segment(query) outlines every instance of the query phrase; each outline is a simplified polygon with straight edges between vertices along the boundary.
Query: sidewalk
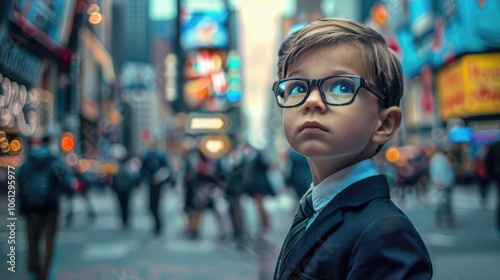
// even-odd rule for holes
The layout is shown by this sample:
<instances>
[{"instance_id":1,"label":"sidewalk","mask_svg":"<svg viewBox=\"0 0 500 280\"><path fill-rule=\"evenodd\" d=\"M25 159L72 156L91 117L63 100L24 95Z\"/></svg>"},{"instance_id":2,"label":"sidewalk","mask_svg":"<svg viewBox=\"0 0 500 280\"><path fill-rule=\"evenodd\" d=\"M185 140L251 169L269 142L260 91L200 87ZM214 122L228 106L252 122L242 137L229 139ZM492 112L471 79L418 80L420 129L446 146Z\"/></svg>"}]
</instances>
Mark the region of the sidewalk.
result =
<instances>
[{"instance_id":1,"label":"sidewalk","mask_svg":"<svg viewBox=\"0 0 500 280\"><path fill-rule=\"evenodd\" d=\"M289 229L296 206L293 192L284 193L274 198L266 198L265 204L270 213L273 224L271 231L262 238L257 238L258 219L255 207L250 198L244 198L246 224L250 235L249 246L239 251L233 242L218 244L215 238L217 233L212 214L207 211L202 220L203 233L202 239L194 242L183 239L180 233L186 224L182 214L182 195L174 190L165 191L162 202L166 231L162 239L153 239L150 230L152 225L147 204L147 193L145 189L141 189L135 193L132 205L132 229L127 232L121 232L114 194L110 192L101 193L93 192L90 196L98 216L94 223L87 222L83 198L74 199L75 223L72 228L62 228L58 236L57 254L54 264L57 279L135 279L125 278L119 275L142 275L140 279L195 279L218 280L222 279L241 280L267 280L271 277L276 259L285 236ZM434 224L434 198L432 192L426 202L419 202L410 194L401 207L417 227L428 247L435 269L435 279L499 279L498 263L500 263L500 241L493 238L493 210L480 209L477 189L472 186L458 186L454 193L454 203L459 225L459 229L438 229ZM24 221L21 221L17 230L18 250L18 268L21 273L25 270L25 242ZM0 230L0 250L1 256L0 279L15 279L6 274L5 259L7 230L3 226ZM1 208L0 219L6 220L6 209ZM21 274L16 274L17 279L23 279ZM490 198L497 197L493 191ZM491 200L490 207L496 202Z\"/></svg>"}]
</instances>

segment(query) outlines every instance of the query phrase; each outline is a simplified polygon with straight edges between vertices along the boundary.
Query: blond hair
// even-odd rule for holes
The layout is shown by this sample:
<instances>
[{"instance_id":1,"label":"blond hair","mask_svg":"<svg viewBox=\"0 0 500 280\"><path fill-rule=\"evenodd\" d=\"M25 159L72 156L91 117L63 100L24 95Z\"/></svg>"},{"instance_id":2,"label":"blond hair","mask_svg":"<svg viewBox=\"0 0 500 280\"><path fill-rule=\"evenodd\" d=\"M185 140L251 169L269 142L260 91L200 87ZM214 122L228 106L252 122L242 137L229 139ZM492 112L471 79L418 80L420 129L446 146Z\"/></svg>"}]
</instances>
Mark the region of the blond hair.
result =
<instances>
[{"instance_id":1,"label":"blond hair","mask_svg":"<svg viewBox=\"0 0 500 280\"><path fill-rule=\"evenodd\" d=\"M290 35L283 43L280 48L278 55L278 76L280 80L286 78L288 67L294 64L300 55L307 51L327 47L335 47L341 45L348 44L359 48L361 58L367 67L371 77L362 77L368 80L372 80L379 89L384 92L388 99L388 106L398 106L404 90L402 69L399 61L395 54L388 47L386 41L382 35L370 28L354 21L336 18L325 18L313 22Z\"/></svg>"}]
</instances>

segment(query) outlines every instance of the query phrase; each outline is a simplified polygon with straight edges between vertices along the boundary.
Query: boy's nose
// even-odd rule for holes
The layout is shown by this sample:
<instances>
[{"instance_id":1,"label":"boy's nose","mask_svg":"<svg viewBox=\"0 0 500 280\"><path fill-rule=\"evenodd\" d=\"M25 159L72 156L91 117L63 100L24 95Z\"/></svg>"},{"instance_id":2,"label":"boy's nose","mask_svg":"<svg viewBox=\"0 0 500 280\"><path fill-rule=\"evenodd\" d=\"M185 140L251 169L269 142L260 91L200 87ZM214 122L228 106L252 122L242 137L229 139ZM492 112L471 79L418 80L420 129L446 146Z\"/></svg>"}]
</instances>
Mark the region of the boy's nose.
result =
<instances>
[{"instance_id":1,"label":"boy's nose","mask_svg":"<svg viewBox=\"0 0 500 280\"><path fill-rule=\"evenodd\" d=\"M318 88L316 87L315 87L310 89L311 91L308 97L303 106L304 111L307 112L312 110L316 110L317 111L322 112L326 111L326 106L327 106L324 102L321 96L321 94Z\"/></svg>"}]
</instances>

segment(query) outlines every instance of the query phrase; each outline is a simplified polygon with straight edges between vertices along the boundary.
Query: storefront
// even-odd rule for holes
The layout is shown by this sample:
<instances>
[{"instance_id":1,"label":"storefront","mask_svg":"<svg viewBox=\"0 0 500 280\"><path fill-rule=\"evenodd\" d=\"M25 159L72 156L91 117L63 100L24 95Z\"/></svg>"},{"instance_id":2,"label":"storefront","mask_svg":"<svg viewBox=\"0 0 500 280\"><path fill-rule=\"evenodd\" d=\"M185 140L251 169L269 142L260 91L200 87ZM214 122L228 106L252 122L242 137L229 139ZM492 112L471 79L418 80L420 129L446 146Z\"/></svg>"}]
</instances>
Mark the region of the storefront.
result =
<instances>
[{"instance_id":1,"label":"storefront","mask_svg":"<svg viewBox=\"0 0 500 280\"><path fill-rule=\"evenodd\" d=\"M17 166L23 163L23 156L29 147L25 145L27 137L34 137L51 132L57 132L59 125L56 115L57 97L59 93L58 88L58 71L61 60L68 55L69 51L63 46L68 40L67 23L73 21L69 17L72 13L74 7L70 0L63 4L48 6L39 1L30 6L16 1L8 1L2 5L3 11L0 36L0 132L1 136L0 151L0 166L10 165Z\"/></svg>"},{"instance_id":2,"label":"storefront","mask_svg":"<svg viewBox=\"0 0 500 280\"><path fill-rule=\"evenodd\" d=\"M82 158L90 158L94 159L98 158L101 153L100 149L103 142L108 140L103 137L103 132L102 127L110 124L109 117L110 111L105 109L111 106L103 106L110 98L112 89L116 80L112 59L100 40L90 28L86 26L81 26L79 34L78 56L83 58L72 66L73 74L79 77L76 92L78 97L77 106L79 114L79 125L74 132L77 137L77 144L76 151L80 154Z\"/></svg>"},{"instance_id":3,"label":"storefront","mask_svg":"<svg viewBox=\"0 0 500 280\"><path fill-rule=\"evenodd\" d=\"M500 53L484 53L464 56L454 63L437 72L437 81L438 97L441 119L444 121L457 117L465 119L481 116L488 116L500 114Z\"/></svg>"},{"instance_id":4,"label":"storefront","mask_svg":"<svg viewBox=\"0 0 500 280\"><path fill-rule=\"evenodd\" d=\"M462 126L470 128L472 134L466 140L456 141L450 140L456 143L457 175L464 177L471 176L473 166L472 164L473 158L480 146L492 141L500 132L499 128L500 120L500 53L467 54L449 65L438 71L436 83L440 117L445 122L451 123L460 121Z\"/></svg>"}]
</instances>

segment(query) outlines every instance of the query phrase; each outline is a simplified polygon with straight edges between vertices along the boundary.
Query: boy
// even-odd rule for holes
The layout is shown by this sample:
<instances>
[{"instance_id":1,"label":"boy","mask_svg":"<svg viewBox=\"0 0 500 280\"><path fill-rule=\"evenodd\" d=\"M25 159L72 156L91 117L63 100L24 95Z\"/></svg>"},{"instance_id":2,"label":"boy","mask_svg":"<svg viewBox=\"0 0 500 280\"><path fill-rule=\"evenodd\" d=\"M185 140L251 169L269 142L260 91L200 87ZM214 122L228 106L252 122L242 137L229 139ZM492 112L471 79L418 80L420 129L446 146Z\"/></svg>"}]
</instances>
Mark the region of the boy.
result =
<instances>
[{"instance_id":1,"label":"boy","mask_svg":"<svg viewBox=\"0 0 500 280\"><path fill-rule=\"evenodd\" d=\"M283 108L283 121L286 138L293 149L307 158L311 169L313 181L310 189L303 197L290 231L286 238L279 256L274 279L432 279L432 267L429 255L421 238L409 219L390 201L389 188L385 175L379 175L372 159L393 136L401 123L402 113L398 106L403 92L403 80L401 66L395 55L389 50L383 37L373 30L353 21L338 19L321 19L292 34L282 45L279 52L278 71L279 80L274 83L273 87L278 105Z\"/></svg>"}]
</instances>

